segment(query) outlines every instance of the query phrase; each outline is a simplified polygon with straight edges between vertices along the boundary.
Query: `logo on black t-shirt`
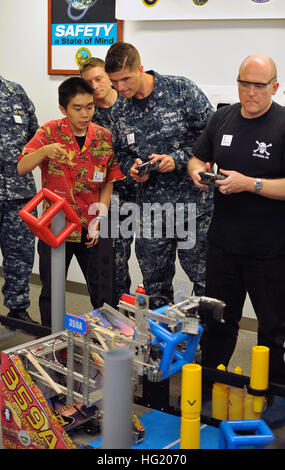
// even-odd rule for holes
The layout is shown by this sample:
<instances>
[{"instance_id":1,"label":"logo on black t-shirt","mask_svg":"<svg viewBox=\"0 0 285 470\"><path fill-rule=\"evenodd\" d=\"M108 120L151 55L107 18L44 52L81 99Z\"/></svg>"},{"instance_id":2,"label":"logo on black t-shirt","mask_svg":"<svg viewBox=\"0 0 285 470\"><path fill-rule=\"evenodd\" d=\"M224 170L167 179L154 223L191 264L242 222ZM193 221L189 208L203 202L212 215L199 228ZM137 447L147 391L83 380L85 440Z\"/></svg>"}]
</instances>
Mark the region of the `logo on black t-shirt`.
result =
<instances>
[{"instance_id":1,"label":"logo on black t-shirt","mask_svg":"<svg viewBox=\"0 0 285 470\"><path fill-rule=\"evenodd\" d=\"M272 143L268 144L268 145L264 142L255 141L258 146L254 151L253 149L253 156L266 159L269 159L271 153L266 150L270 147L272 147Z\"/></svg>"}]
</instances>

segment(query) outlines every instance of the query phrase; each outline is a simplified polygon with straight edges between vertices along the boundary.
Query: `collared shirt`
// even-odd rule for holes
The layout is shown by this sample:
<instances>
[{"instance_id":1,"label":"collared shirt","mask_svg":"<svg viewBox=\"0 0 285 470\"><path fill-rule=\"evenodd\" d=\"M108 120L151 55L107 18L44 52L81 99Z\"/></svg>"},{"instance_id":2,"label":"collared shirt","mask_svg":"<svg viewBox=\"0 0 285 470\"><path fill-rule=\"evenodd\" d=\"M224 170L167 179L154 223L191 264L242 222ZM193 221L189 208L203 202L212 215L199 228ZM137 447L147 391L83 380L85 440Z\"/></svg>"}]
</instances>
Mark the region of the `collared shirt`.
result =
<instances>
[{"instance_id":1,"label":"collared shirt","mask_svg":"<svg viewBox=\"0 0 285 470\"><path fill-rule=\"evenodd\" d=\"M213 108L204 94L192 81L187 78L163 75L151 71L155 78L153 91L146 101L144 109L140 107L134 98L127 99L120 96L112 108L112 134L114 150L122 172L130 179L129 172L138 157L144 162L149 161L149 156L153 154L169 154L175 162L175 170L167 173L151 172L148 180L140 185L139 196L140 201L144 203L197 203L197 215L207 212L211 212L213 207L213 191L201 191L196 187L187 173L187 164L192 155L192 148L213 112Z\"/></svg>"},{"instance_id":2,"label":"collared shirt","mask_svg":"<svg viewBox=\"0 0 285 470\"><path fill-rule=\"evenodd\" d=\"M17 170L18 156L26 144L33 136L38 128L38 124L34 106L21 85L7 80L0 76L0 200L30 199L36 194L36 189L34 179L32 173L20 176Z\"/></svg>"},{"instance_id":3,"label":"collared shirt","mask_svg":"<svg viewBox=\"0 0 285 470\"><path fill-rule=\"evenodd\" d=\"M134 180L130 180L126 179L115 182L113 188L113 194L117 194L119 197L121 205L125 202L136 202L137 194L137 190L138 184ZM104 108L98 107L95 103L94 117L93 115L92 121L97 124L109 130L111 129L111 116L112 106L108 108Z\"/></svg>"},{"instance_id":4,"label":"collared shirt","mask_svg":"<svg viewBox=\"0 0 285 470\"><path fill-rule=\"evenodd\" d=\"M19 158L19 160L25 155L29 154L48 144L60 143L65 146L67 154L56 160L46 159L41 163L42 185L65 199L79 217L83 226L87 228L90 221L95 217L94 204L99 202L101 190L106 182L114 182L124 178L114 157L112 145L111 133L105 129L90 122L83 147L80 149L76 139L71 129L67 118L65 118L48 122L38 129L33 139L27 144ZM81 228L80 231L74 231L68 239L70 241L80 241ZM44 210L48 207L49 202L45 201Z\"/></svg>"},{"instance_id":5,"label":"collared shirt","mask_svg":"<svg viewBox=\"0 0 285 470\"><path fill-rule=\"evenodd\" d=\"M94 110L94 114L92 119L92 123L93 122L109 130L110 130L111 124L111 112L112 106L111 106L107 108L102 108L96 105L96 103L95 102Z\"/></svg>"}]
</instances>

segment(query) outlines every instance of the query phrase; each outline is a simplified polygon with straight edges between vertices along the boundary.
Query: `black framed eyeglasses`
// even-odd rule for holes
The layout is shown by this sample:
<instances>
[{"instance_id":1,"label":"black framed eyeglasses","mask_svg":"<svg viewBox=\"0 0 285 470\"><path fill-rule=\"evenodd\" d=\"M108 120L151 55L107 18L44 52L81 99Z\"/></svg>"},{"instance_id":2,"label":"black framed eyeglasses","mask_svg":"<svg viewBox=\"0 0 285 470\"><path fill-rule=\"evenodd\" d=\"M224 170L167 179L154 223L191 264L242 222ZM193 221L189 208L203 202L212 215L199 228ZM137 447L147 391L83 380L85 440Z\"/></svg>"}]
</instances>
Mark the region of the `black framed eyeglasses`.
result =
<instances>
[{"instance_id":1,"label":"black framed eyeglasses","mask_svg":"<svg viewBox=\"0 0 285 470\"><path fill-rule=\"evenodd\" d=\"M262 92L276 79L276 75L269 80L269 81L265 83L259 82L250 82L238 79L237 80L238 83L243 90L248 91L253 87L254 91L258 93L258 92Z\"/></svg>"}]
</instances>

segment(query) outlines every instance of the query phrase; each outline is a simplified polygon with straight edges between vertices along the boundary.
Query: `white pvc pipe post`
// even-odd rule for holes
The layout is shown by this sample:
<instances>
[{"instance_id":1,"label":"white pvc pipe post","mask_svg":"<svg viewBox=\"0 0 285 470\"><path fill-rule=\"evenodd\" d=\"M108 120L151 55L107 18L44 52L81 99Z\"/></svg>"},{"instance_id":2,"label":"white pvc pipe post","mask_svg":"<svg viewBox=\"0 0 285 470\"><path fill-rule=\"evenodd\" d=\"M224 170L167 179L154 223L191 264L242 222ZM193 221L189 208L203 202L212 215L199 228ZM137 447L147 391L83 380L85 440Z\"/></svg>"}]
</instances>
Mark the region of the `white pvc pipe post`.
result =
<instances>
[{"instance_id":1,"label":"white pvc pipe post","mask_svg":"<svg viewBox=\"0 0 285 470\"><path fill-rule=\"evenodd\" d=\"M132 400L132 382L131 378L132 372L132 352L128 347L115 350L110 350L104 354L104 384L103 407L104 411L103 418L103 449L127 449L131 448L132 442L131 414Z\"/></svg>"}]
</instances>

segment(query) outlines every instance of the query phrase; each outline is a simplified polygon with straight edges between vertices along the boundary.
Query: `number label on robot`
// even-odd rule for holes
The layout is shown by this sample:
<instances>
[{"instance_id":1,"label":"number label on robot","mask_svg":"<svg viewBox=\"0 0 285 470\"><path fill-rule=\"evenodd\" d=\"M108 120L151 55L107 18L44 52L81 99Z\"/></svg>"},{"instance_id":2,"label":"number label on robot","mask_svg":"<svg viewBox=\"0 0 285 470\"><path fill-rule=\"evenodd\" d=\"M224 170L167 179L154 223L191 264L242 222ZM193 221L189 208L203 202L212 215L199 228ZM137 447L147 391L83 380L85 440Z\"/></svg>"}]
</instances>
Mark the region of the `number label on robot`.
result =
<instances>
[{"instance_id":1,"label":"number label on robot","mask_svg":"<svg viewBox=\"0 0 285 470\"><path fill-rule=\"evenodd\" d=\"M87 329L88 321L84 318L71 314L67 313L65 316L65 329L73 331L73 332L85 335L87 334Z\"/></svg>"}]
</instances>

